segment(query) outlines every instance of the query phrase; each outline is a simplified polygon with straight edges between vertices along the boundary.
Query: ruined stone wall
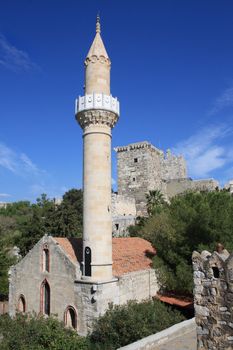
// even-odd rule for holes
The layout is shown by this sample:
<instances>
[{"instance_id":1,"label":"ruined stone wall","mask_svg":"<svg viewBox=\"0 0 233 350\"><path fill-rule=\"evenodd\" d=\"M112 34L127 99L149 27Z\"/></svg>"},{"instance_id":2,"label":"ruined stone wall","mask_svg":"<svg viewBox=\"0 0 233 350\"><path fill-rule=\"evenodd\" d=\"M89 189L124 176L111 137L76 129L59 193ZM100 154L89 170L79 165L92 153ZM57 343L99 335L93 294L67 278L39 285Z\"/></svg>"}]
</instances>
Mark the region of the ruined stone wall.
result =
<instances>
[{"instance_id":1,"label":"ruined stone wall","mask_svg":"<svg viewBox=\"0 0 233 350\"><path fill-rule=\"evenodd\" d=\"M136 202L137 216L143 215L147 215L146 206L146 194L150 190L161 189L161 158L164 153L146 141L127 145L123 147L118 147L115 149L117 153L118 182L118 194L134 197Z\"/></svg>"},{"instance_id":2,"label":"ruined stone wall","mask_svg":"<svg viewBox=\"0 0 233 350\"><path fill-rule=\"evenodd\" d=\"M128 228L132 225L135 225L136 219L136 217L131 215L127 215L129 216L117 216L113 217L112 222L112 229L113 237L125 237L129 236Z\"/></svg>"},{"instance_id":3,"label":"ruined stone wall","mask_svg":"<svg viewBox=\"0 0 233 350\"><path fill-rule=\"evenodd\" d=\"M113 236L116 237L128 236L128 227L135 224L136 216L136 206L135 199L131 197L115 194L117 193L112 193L112 228Z\"/></svg>"},{"instance_id":4,"label":"ruined stone wall","mask_svg":"<svg viewBox=\"0 0 233 350\"><path fill-rule=\"evenodd\" d=\"M183 156L177 156L173 154L168 150L165 156L161 158L162 179L165 180L180 179L187 178L187 169L186 162Z\"/></svg>"},{"instance_id":5,"label":"ruined stone wall","mask_svg":"<svg viewBox=\"0 0 233 350\"><path fill-rule=\"evenodd\" d=\"M117 148L115 150L117 153L118 183L118 194L134 197L136 201L137 216L147 216L146 201L146 194L151 190L160 190L167 200L166 184L166 180L185 178L187 177L187 173L186 162L182 156L174 156L169 150L164 157L164 151L158 149L148 142L144 141Z\"/></svg>"},{"instance_id":6,"label":"ruined stone wall","mask_svg":"<svg viewBox=\"0 0 233 350\"><path fill-rule=\"evenodd\" d=\"M221 253L215 252L212 254L204 250L201 254L194 252L192 257L194 274L194 298L195 316L197 327L197 332L198 350L233 350L233 265L233 254L229 255L230 254L225 250Z\"/></svg>"},{"instance_id":7,"label":"ruined stone wall","mask_svg":"<svg viewBox=\"0 0 233 350\"><path fill-rule=\"evenodd\" d=\"M172 198L176 195L183 193L187 191L214 191L219 184L216 180L212 179L197 180L193 180L189 178L185 178L187 179L176 179L170 180L166 182L166 190L168 198Z\"/></svg>"}]
</instances>

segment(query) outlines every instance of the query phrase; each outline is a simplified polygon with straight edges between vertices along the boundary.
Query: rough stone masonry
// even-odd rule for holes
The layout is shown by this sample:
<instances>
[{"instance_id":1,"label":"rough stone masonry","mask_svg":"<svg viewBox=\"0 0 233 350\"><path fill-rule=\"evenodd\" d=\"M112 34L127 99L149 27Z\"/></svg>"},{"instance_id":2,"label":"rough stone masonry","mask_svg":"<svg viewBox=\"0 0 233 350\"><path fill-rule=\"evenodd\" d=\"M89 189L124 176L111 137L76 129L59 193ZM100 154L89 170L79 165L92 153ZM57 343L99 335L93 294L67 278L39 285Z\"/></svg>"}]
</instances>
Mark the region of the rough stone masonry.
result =
<instances>
[{"instance_id":1,"label":"rough stone masonry","mask_svg":"<svg viewBox=\"0 0 233 350\"><path fill-rule=\"evenodd\" d=\"M216 251L212 254L207 251L203 251L200 255L196 250L193 254L192 258L194 274L194 298L195 316L197 327L197 350L228 350L233 349L233 253L229 254L223 247L221 244L218 244Z\"/></svg>"}]
</instances>

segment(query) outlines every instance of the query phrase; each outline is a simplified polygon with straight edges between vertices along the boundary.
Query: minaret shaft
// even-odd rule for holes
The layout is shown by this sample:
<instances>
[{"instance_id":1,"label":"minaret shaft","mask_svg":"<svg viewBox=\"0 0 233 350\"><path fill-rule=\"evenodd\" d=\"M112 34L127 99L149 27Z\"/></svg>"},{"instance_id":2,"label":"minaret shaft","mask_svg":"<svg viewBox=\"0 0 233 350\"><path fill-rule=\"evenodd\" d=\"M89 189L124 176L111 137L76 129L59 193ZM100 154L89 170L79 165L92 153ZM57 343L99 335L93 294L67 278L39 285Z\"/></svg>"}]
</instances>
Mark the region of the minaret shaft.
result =
<instances>
[{"instance_id":1,"label":"minaret shaft","mask_svg":"<svg viewBox=\"0 0 233 350\"><path fill-rule=\"evenodd\" d=\"M83 239L84 247L90 247L92 254L91 264L92 270L92 278L99 280L108 280L112 278L112 229L111 206L111 128L108 126L93 125L84 130L83 140L84 150L83 179L84 201L84 213Z\"/></svg>"}]
</instances>

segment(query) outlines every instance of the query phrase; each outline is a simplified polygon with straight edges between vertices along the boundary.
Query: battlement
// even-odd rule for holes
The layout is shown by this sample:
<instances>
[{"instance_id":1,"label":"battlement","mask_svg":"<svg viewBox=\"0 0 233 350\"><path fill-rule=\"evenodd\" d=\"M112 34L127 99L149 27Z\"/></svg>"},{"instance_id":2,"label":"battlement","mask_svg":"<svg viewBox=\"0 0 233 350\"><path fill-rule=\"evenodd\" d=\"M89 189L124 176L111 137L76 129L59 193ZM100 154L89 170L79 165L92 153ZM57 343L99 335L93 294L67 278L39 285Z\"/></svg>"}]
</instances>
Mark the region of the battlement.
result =
<instances>
[{"instance_id":1,"label":"battlement","mask_svg":"<svg viewBox=\"0 0 233 350\"><path fill-rule=\"evenodd\" d=\"M153 150L159 153L159 154L163 154L163 151L160 150L151 144L150 142L146 141L141 141L143 142L132 143L128 145L124 146L119 146L113 149L118 153L119 152L125 152L137 149L148 149Z\"/></svg>"},{"instance_id":2,"label":"battlement","mask_svg":"<svg viewBox=\"0 0 233 350\"><path fill-rule=\"evenodd\" d=\"M222 245L218 244L219 249L211 254L209 251L204 251L200 254L195 251L192 256L194 279L194 298L195 316L197 327L198 350L219 349L233 349L233 311L232 307L233 297L233 253L229 254L227 250L223 249Z\"/></svg>"}]
</instances>

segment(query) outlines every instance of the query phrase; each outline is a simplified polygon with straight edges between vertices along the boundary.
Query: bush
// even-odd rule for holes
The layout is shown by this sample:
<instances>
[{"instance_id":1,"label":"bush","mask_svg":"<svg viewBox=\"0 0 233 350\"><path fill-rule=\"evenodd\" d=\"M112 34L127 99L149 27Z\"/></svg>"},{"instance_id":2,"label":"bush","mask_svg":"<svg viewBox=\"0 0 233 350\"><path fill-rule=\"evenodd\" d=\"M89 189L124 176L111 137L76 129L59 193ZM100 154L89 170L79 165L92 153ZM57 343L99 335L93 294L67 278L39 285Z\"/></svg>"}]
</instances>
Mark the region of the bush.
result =
<instances>
[{"instance_id":1,"label":"bush","mask_svg":"<svg viewBox=\"0 0 233 350\"><path fill-rule=\"evenodd\" d=\"M176 196L171 199L170 204L165 204L155 205L150 217L145 219L129 230L131 236L139 236L149 240L156 249L157 253L154 259L154 266L157 270L158 277L162 291L171 291L180 294L191 294L193 289L193 277L191 256L194 250L200 251L204 249L211 251L215 249L217 242L221 242L229 251L233 251L233 242L232 238L233 226L233 197L231 193L224 191L202 192L188 192L182 195Z\"/></svg>"},{"instance_id":2,"label":"bush","mask_svg":"<svg viewBox=\"0 0 233 350\"><path fill-rule=\"evenodd\" d=\"M18 314L13 320L8 315L0 316L0 349L3 350L55 350L88 350L87 340L77 335L77 333L70 329L64 328L63 324L53 317L45 318L41 316L34 316Z\"/></svg>"},{"instance_id":3,"label":"bush","mask_svg":"<svg viewBox=\"0 0 233 350\"><path fill-rule=\"evenodd\" d=\"M158 300L146 301L142 303L136 303L135 301L131 301L124 305L118 305L114 306L111 304L105 314L95 321L93 332L89 337L91 344L91 349L113 350L136 341L142 338L160 331L176 323L180 322L185 319L178 311L174 311L170 308L166 306Z\"/></svg>"}]
</instances>

